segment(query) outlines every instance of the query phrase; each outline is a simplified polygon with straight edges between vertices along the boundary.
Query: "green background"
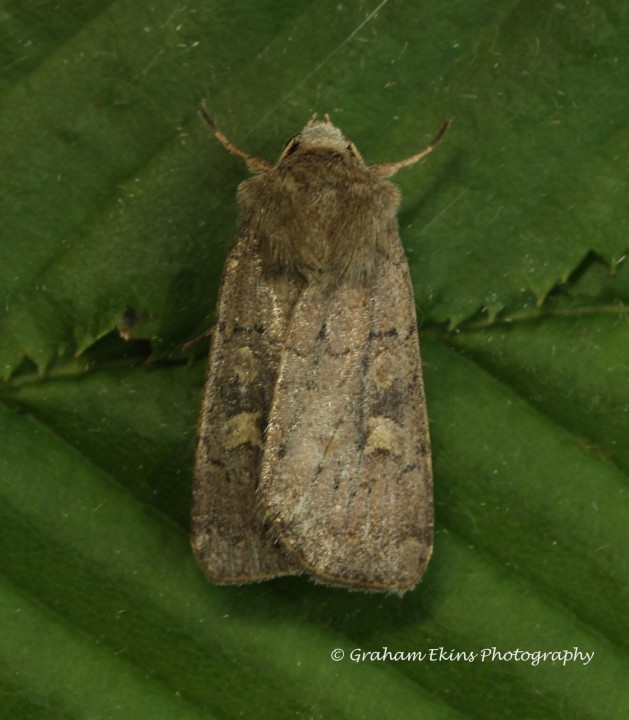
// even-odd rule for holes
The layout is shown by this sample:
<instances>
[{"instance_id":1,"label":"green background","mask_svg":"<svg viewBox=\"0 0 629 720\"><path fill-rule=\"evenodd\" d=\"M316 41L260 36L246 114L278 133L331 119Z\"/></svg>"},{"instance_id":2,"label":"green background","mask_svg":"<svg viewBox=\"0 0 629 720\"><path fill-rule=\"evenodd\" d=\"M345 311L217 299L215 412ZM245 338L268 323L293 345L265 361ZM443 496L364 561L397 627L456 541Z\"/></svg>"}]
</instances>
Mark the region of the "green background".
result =
<instances>
[{"instance_id":1,"label":"green background","mask_svg":"<svg viewBox=\"0 0 629 720\"><path fill-rule=\"evenodd\" d=\"M171 1L0 2L0 370L0 719L222 718L621 718L629 706L627 644L629 412L628 248L629 112L629 4L622 2L405 1ZM231 141L246 151L273 159L313 112L328 112L370 163L400 159L422 148L447 116L455 121L437 152L395 177L404 197L399 223L415 286L434 454L436 519L435 553L422 583L404 598L327 588L296 577L242 587L212 587L195 564L188 542L191 469L207 348L187 357L180 347L212 324L218 281L236 223L235 189L247 169L215 141L195 110L202 97ZM588 663L350 661L350 651L391 651L572 650L596 653ZM345 650L345 660L331 661L334 648Z\"/></svg>"}]
</instances>

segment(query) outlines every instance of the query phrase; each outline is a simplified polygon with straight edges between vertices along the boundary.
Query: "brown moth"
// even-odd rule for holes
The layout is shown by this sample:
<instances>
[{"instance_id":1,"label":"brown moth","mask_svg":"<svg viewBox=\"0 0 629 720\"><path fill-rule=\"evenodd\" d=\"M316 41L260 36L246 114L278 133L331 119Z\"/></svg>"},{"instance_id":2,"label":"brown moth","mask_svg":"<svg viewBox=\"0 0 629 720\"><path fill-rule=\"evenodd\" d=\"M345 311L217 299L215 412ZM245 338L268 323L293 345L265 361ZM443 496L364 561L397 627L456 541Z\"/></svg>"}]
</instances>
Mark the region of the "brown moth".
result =
<instances>
[{"instance_id":1,"label":"brown moth","mask_svg":"<svg viewBox=\"0 0 629 720\"><path fill-rule=\"evenodd\" d=\"M352 589L403 593L415 586L430 560L433 538L432 479L430 448L413 293L408 267L397 229L398 189L386 179L427 155L445 134L448 121L426 149L400 162L366 166L355 146L328 120L311 119L301 133L289 140L276 165L237 149L223 135L201 103L202 114L226 149L243 159L254 176L240 184L238 193L241 215L239 231L224 267L198 434L192 518L192 545L205 574L215 583L248 583L283 575L307 573L318 582Z\"/></svg>"}]
</instances>

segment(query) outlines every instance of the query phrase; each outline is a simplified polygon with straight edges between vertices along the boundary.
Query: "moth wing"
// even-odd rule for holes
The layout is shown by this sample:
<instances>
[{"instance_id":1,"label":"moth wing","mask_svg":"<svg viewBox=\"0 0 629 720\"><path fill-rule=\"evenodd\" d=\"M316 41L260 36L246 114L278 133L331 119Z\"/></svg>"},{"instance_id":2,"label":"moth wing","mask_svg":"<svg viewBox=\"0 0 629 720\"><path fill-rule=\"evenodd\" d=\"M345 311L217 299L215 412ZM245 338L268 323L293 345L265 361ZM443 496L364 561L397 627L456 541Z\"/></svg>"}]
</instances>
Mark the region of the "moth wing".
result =
<instances>
[{"instance_id":1,"label":"moth wing","mask_svg":"<svg viewBox=\"0 0 629 720\"><path fill-rule=\"evenodd\" d=\"M259 494L260 508L287 550L321 582L366 589L402 592L414 586L423 573L432 552L433 517L431 460L414 302L408 266L398 237L389 256L380 257L374 287L342 285L330 291L311 283L295 307L288 332L268 426Z\"/></svg>"},{"instance_id":2,"label":"moth wing","mask_svg":"<svg viewBox=\"0 0 629 720\"><path fill-rule=\"evenodd\" d=\"M302 571L288 556L286 550L271 538L256 512L256 489L260 478L264 432L268 419L291 302L297 291L289 284L272 284L263 274L258 241L246 228L237 237L226 264L217 307L217 322L213 335L199 428L193 488L192 529L192 545L202 567L211 580L218 583L244 583Z\"/></svg>"}]
</instances>

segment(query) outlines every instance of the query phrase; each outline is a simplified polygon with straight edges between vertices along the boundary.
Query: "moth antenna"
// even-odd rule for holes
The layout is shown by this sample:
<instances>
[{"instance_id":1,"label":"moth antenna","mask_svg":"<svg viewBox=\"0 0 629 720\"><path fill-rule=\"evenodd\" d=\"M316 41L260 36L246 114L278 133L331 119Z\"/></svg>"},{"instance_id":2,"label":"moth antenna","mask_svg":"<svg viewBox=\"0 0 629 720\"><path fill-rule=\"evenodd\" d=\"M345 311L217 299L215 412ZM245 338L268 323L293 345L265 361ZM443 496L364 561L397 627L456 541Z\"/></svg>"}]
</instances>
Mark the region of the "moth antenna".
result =
<instances>
[{"instance_id":1,"label":"moth antenna","mask_svg":"<svg viewBox=\"0 0 629 720\"><path fill-rule=\"evenodd\" d=\"M382 177L390 177L397 173L401 169L416 163L430 153L439 143L452 123L450 119L446 119L437 134L429 144L422 150L418 153L410 157L400 161L388 163L383 163L371 166L370 169Z\"/></svg>"},{"instance_id":2,"label":"moth antenna","mask_svg":"<svg viewBox=\"0 0 629 720\"><path fill-rule=\"evenodd\" d=\"M331 116L327 113L324 114L324 119L325 123L330 124L332 124L330 117Z\"/></svg>"},{"instance_id":3,"label":"moth antenna","mask_svg":"<svg viewBox=\"0 0 629 720\"><path fill-rule=\"evenodd\" d=\"M314 113L308 121L306 126L310 126L317 122L318 114L319 113Z\"/></svg>"},{"instance_id":4,"label":"moth antenna","mask_svg":"<svg viewBox=\"0 0 629 720\"><path fill-rule=\"evenodd\" d=\"M241 150L232 144L220 130L208 111L204 101L200 101L198 106L201 114L204 119L211 128L214 134L221 144L231 153L244 160L250 171L254 173L260 173L268 171L272 168L272 164L262 158L247 153Z\"/></svg>"}]
</instances>

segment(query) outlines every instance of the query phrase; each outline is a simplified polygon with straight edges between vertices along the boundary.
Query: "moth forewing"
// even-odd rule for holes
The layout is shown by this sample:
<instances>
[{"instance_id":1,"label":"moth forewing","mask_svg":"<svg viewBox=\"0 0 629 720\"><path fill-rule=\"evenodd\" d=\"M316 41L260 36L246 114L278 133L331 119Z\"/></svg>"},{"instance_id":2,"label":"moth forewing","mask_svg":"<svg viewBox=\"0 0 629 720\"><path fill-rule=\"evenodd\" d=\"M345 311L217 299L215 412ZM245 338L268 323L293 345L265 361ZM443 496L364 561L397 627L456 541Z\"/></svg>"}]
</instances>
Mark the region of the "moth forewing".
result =
<instances>
[{"instance_id":1,"label":"moth forewing","mask_svg":"<svg viewBox=\"0 0 629 720\"><path fill-rule=\"evenodd\" d=\"M242 209L239 234L227 260L220 295L199 431L193 503L193 547L211 581L242 583L285 574L309 573L316 581L358 589L403 593L418 583L432 550L432 480L429 439L412 286L397 229L398 190L386 178L424 156L439 141L448 124L425 150L403 161L366 167L358 151L329 120L311 122L287 144L276 166L234 148L202 107L202 112L227 150L242 158L255 176L241 183L237 196Z\"/></svg>"},{"instance_id":2,"label":"moth forewing","mask_svg":"<svg viewBox=\"0 0 629 720\"><path fill-rule=\"evenodd\" d=\"M327 292L314 285L304 292L293 311L274 395L264 451L262 478L258 491L261 509L285 547L318 581L360 589L403 592L414 586L424 572L432 550L432 479L429 442L413 298L407 266L397 235L391 237L391 248L379 255L378 272L371 283L360 285L343 284Z\"/></svg>"},{"instance_id":3,"label":"moth forewing","mask_svg":"<svg viewBox=\"0 0 629 720\"><path fill-rule=\"evenodd\" d=\"M278 300L275 287L262 272L259 251L256 241L245 225L240 230L226 263L217 308L217 322L213 336L199 427L193 491L192 522L192 544L200 563L210 580L219 583L242 583L302 572L288 557L285 549L272 538L264 524L256 519L256 490L260 473L265 431L289 313L277 313L277 307L286 307L284 296Z\"/></svg>"}]
</instances>

